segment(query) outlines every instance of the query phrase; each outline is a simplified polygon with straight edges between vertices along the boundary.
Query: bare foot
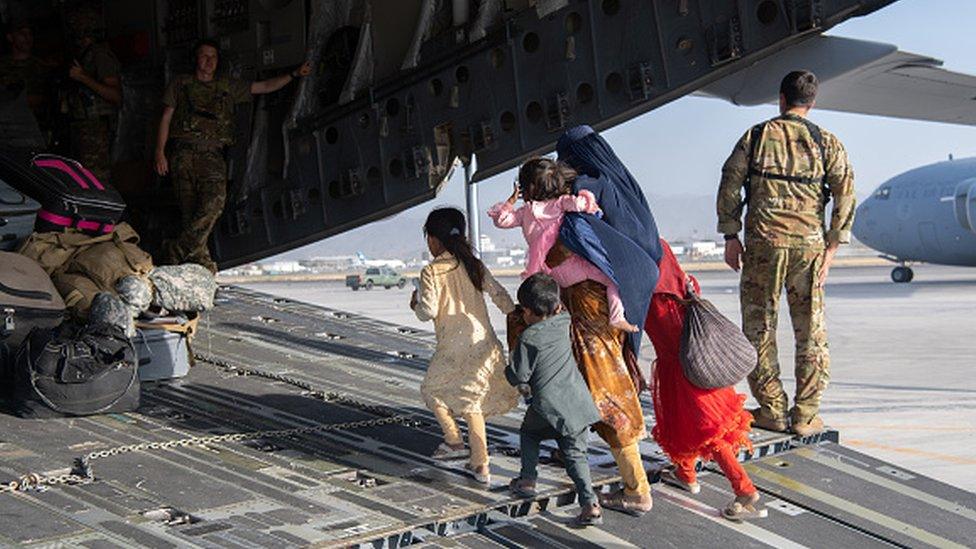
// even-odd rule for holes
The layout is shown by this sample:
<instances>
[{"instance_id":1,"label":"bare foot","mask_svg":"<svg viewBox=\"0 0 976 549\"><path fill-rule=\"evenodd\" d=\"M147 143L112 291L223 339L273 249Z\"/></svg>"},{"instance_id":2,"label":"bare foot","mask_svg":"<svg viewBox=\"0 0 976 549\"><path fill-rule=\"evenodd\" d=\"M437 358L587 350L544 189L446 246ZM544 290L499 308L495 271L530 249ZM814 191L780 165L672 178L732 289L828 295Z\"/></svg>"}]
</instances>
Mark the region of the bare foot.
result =
<instances>
[{"instance_id":1,"label":"bare foot","mask_svg":"<svg viewBox=\"0 0 976 549\"><path fill-rule=\"evenodd\" d=\"M639 329L636 325L628 323L624 320L620 320L622 321L610 322L611 326L618 329L628 333L635 333L639 331Z\"/></svg>"}]
</instances>

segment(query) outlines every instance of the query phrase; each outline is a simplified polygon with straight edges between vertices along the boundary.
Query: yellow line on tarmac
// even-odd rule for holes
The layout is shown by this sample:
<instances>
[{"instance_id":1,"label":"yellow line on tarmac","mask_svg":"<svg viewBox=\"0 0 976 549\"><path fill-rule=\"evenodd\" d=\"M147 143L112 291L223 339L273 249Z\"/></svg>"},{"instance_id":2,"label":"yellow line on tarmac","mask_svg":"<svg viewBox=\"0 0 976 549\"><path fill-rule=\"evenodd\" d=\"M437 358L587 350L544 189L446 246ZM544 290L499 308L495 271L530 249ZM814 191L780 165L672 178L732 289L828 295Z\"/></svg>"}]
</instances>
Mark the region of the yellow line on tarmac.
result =
<instances>
[{"instance_id":1,"label":"yellow line on tarmac","mask_svg":"<svg viewBox=\"0 0 976 549\"><path fill-rule=\"evenodd\" d=\"M889 451L921 457L952 463L964 465L976 465L976 459L932 452L914 448L890 446L869 441L857 439L846 439L842 442L846 445Z\"/></svg>"},{"instance_id":2,"label":"yellow line on tarmac","mask_svg":"<svg viewBox=\"0 0 976 549\"><path fill-rule=\"evenodd\" d=\"M970 520L976 521L976 511L957 503L933 495L881 476L856 466L846 463L840 459L824 455L809 448L801 448L794 451L795 454L814 462L856 477L882 487L913 498Z\"/></svg>"},{"instance_id":3,"label":"yellow line on tarmac","mask_svg":"<svg viewBox=\"0 0 976 549\"><path fill-rule=\"evenodd\" d=\"M939 547L965 549L965 546L901 521L809 486L787 476L762 468L755 464L749 463L744 465L751 476L772 482L799 494L810 497L835 508L852 514L891 530L910 537L920 542L930 545Z\"/></svg>"}]
</instances>

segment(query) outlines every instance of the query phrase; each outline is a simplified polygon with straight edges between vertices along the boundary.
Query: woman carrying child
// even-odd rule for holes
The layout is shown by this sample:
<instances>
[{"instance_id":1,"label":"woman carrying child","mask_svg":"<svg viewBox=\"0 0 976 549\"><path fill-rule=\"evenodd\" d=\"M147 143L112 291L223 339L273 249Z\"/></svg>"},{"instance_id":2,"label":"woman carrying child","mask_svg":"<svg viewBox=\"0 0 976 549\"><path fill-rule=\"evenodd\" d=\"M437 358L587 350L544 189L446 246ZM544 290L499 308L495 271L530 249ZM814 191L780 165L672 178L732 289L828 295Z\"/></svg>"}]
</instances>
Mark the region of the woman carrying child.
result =
<instances>
[{"instance_id":1,"label":"woman carrying child","mask_svg":"<svg viewBox=\"0 0 976 549\"><path fill-rule=\"evenodd\" d=\"M558 240L561 226L565 213L578 212L593 214L600 212L594 193L582 189L578 195L571 194L570 182L576 175L567 167L547 158L535 158L528 161L521 167L514 191L507 201L496 204L488 212L496 227L503 229L521 227L528 246L525 269L521 274L523 280L537 273L550 274L562 288L567 288L585 280L591 280L606 286L611 326L627 332L637 332L640 328L627 322L618 287L611 279L593 264L578 256L573 255L554 268L549 268L545 262L546 256ZM522 180L528 184L524 189L524 205L515 209Z\"/></svg>"},{"instance_id":2,"label":"woman carrying child","mask_svg":"<svg viewBox=\"0 0 976 549\"><path fill-rule=\"evenodd\" d=\"M518 392L508 384L505 375L506 360L502 346L490 323L484 297L486 293L503 313L508 314L516 309L510 296L475 255L465 234L466 226L464 214L455 208L440 208L430 213L424 226L427 244L433 260L421 271L419 291L414 292L410 306L421 321L434 320L437 344L420 390L426 404L436 417L444 433L444 441L432 454L435 459L457 459L469 456L454 418L463 416L468 426L470 457L466 469L479 483L490 483L485 417L505 414L517 405Z\"/></svg>"}]
</instances>

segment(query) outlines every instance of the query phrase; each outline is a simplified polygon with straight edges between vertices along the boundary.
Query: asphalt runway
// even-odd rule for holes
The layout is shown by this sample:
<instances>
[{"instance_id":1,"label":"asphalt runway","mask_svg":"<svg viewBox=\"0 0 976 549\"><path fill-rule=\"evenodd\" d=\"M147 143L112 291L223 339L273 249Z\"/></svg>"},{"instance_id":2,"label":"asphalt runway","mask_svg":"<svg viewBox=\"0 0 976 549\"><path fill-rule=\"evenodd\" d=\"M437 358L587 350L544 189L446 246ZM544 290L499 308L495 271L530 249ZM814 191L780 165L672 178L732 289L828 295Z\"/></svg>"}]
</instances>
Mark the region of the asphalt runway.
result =
<instances>
[{"instance_id":1,"label":"asphalt runway","mask_svg":"<svg viewBox=\"0 0 976 549\"><path fill-rule=\"evenodd\" d=\"M976 269L922 265L915 268L915 281L906 285L892 284L886 267L834 269L828 282L827 313L832 360L831 382L822 405L822 415L829 425L840 430L842 443L874 456L971 491L976 491ZM338 282L269 283L246 284L255 290L429 330L432 325L419 322L407 306L412 288L353 292ZM737 275L731 272L697 273L704 295L732 319L739 320ZM793 342L784 298L779 327L780 354L784 381L791 395L794 387L792 372ZM504 341L504 323L499 311L492 309L492 322ZM649 368L654 352L647 341L642 350L642 367ZM519 280L505 277L500 280L514 296ZM748 395L748 388L743 382L737 389Z\"/></svg>"}]
</instances>

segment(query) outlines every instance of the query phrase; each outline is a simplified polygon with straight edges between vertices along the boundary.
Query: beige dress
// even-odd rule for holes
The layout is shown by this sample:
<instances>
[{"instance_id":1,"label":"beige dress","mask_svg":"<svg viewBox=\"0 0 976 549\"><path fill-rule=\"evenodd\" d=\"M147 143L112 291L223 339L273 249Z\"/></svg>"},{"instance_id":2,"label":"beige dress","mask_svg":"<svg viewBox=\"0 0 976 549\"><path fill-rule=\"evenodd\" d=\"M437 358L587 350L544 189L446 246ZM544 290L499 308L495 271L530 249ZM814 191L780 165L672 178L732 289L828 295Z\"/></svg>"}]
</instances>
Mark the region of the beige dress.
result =
<instances>
[{"instance_id":1,"label":"beige dress","mask_svg":"<svg viewBox=\"0 0 976 549\"><path fill-rule=\"evenodd\" d=\"M515 307L511 297L486 269L483 294L475 288L463 266L448 252L437 257L421 271L420 290L414 311L421 321L434 320L437 343L421 388L421 393L428 408L445 407L455 416L479 412L486 416L505 414L517 405L518 393L505 379L506 356L489 320L484 296L485 292L503 313L509 314Z\"/></svg>"}]
</instances>

